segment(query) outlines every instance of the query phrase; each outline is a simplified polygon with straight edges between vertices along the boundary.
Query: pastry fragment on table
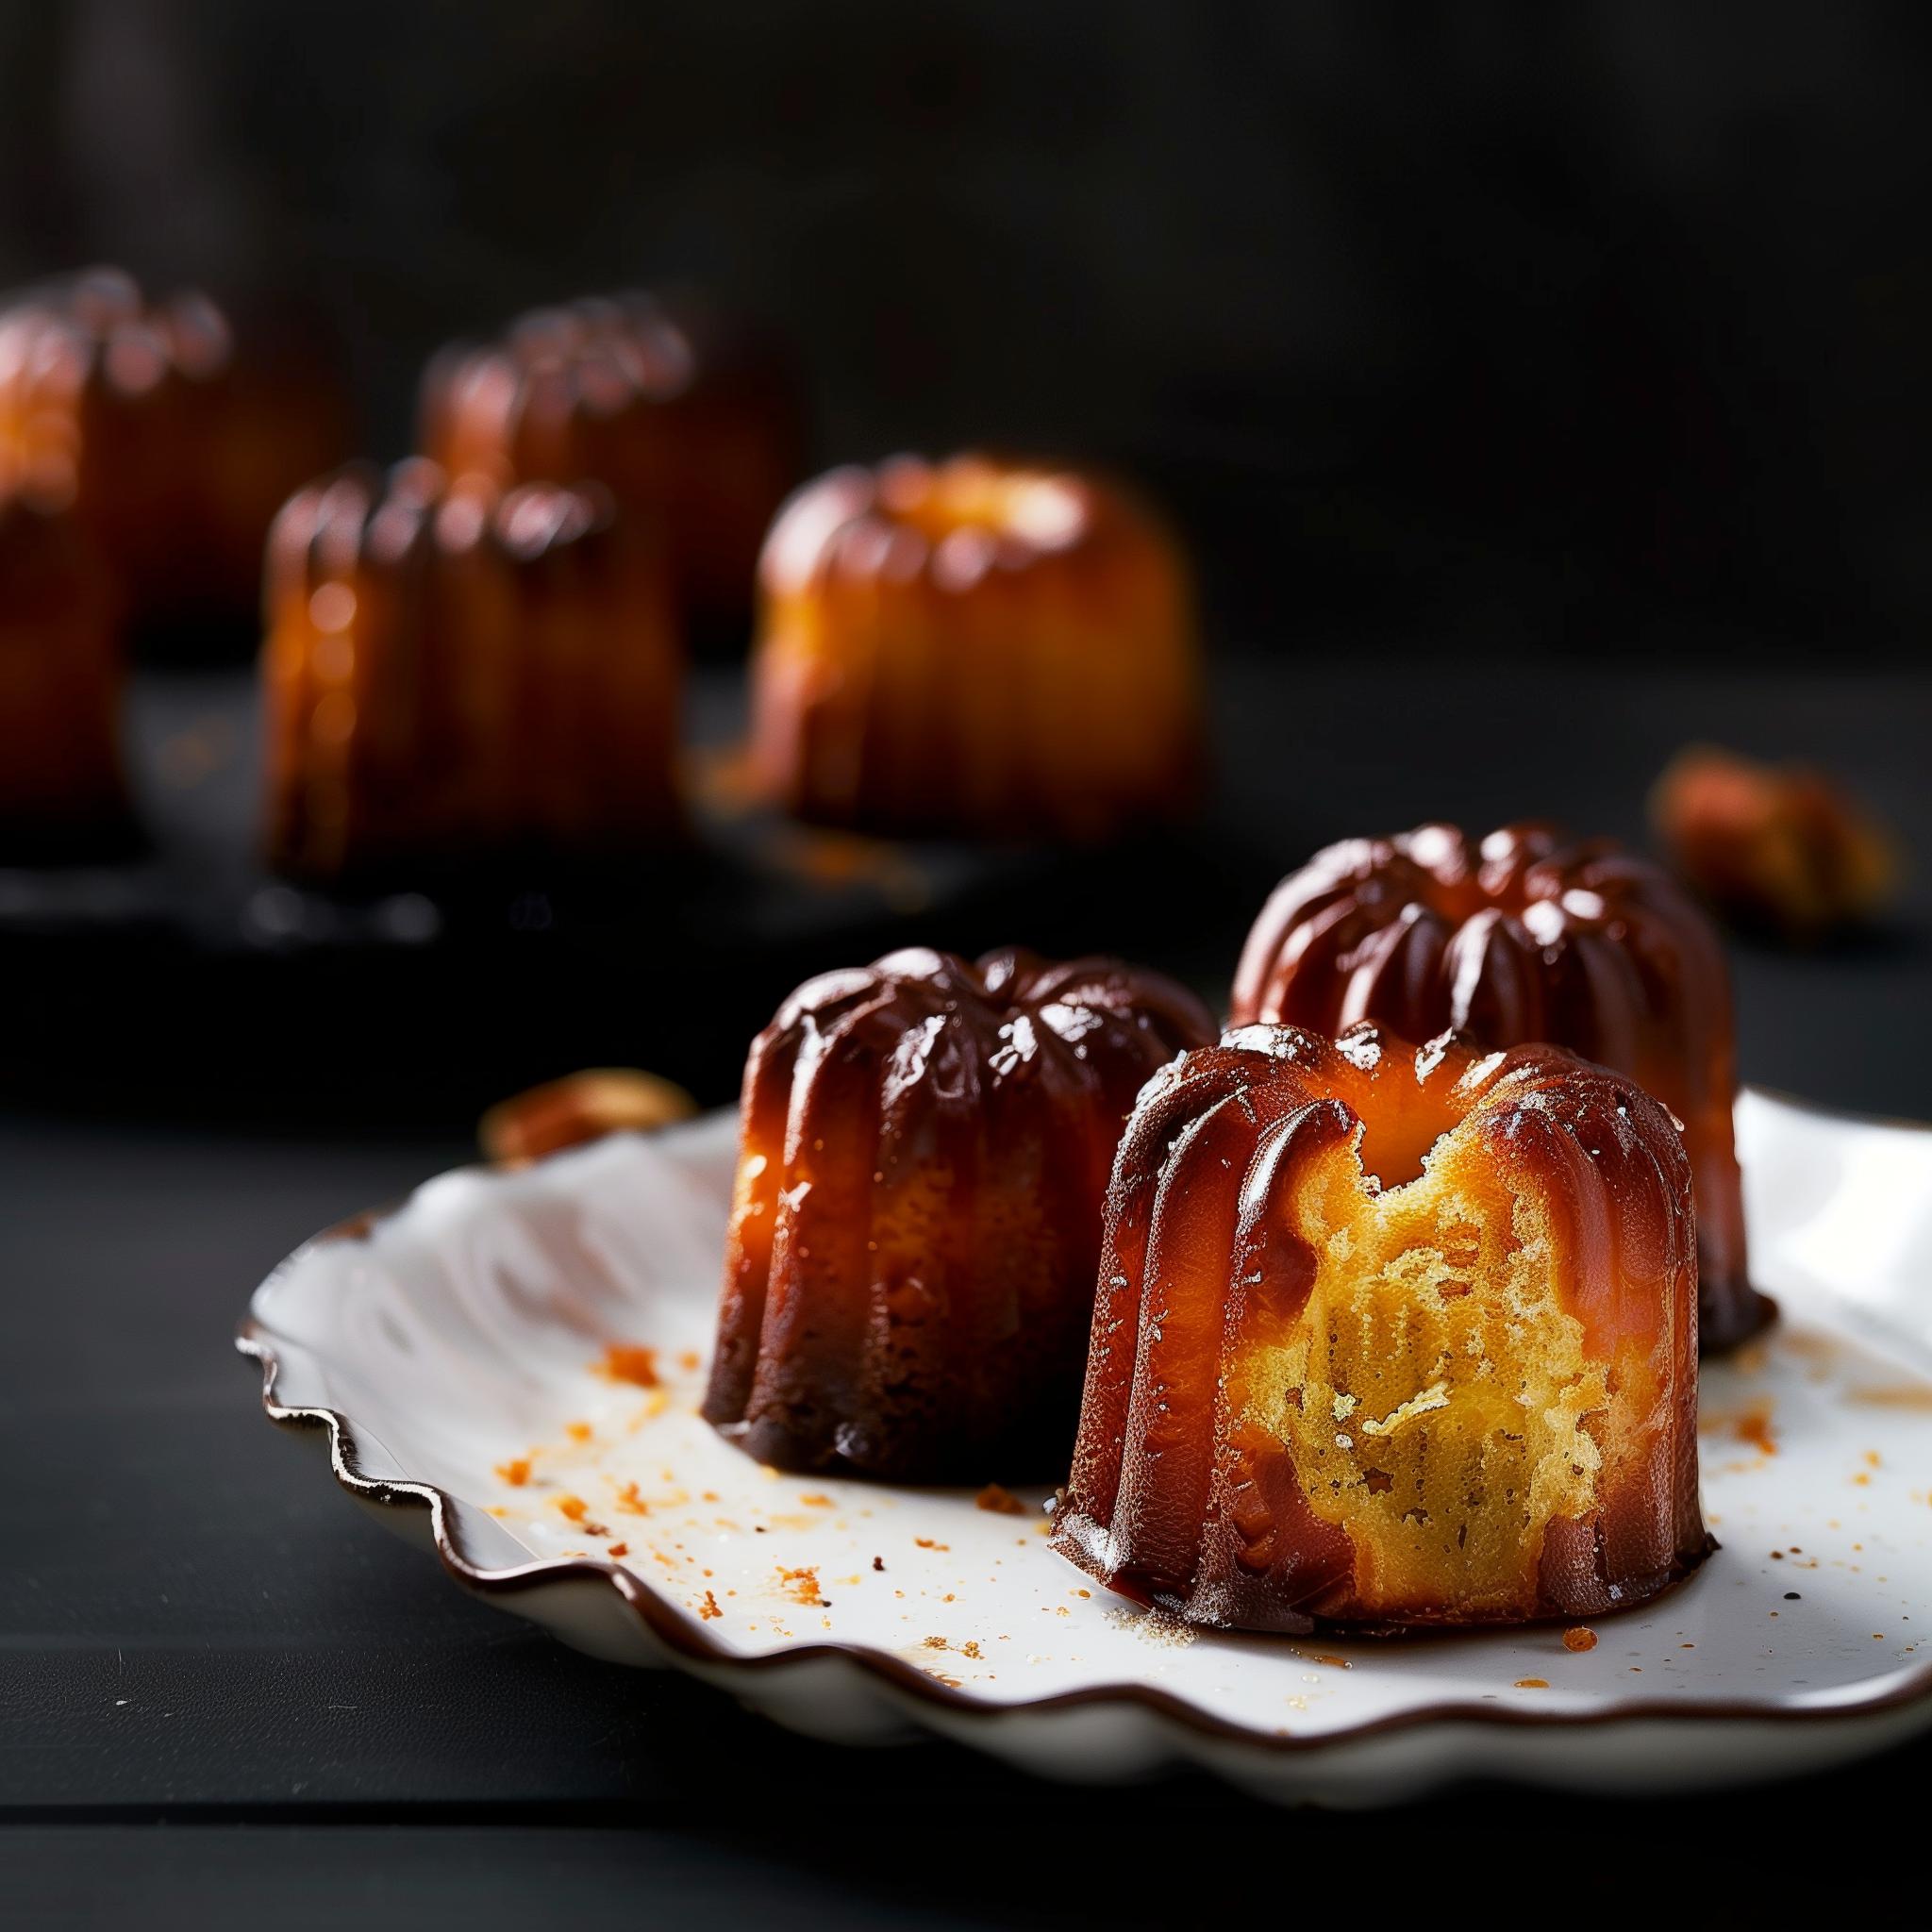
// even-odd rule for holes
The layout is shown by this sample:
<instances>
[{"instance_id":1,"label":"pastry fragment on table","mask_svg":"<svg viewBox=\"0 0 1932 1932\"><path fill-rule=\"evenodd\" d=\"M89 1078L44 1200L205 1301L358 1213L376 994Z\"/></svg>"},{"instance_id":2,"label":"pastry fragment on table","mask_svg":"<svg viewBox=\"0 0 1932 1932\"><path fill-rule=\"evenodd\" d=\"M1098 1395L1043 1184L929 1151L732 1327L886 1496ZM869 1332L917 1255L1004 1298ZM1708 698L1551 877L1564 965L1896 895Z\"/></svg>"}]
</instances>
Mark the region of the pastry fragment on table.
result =
<instances>
[{"instance_id":1,"label":"pastry fragment on table","mask_svg":"<svg viewBox=\"0 0 1932 1932\"><path fill-rule=\"evenodd\" d=\"M696 1115L696 1103L686 1090L659 1076L631 1068L592 1068L538 1086L496 1104L483 1115L477 1132L484 1156L498 1165L520 1166L621 1131L651 1132Z\"/></svg>"},{"instance_id":2,"label":"pastry fragment on table","mask_svg":"<svg viewBox=\"0 0 1932 1932\"><path fill-rule=\"evenodd\" d=\"M1692 745L1678 753L1652 789L1651 810L1657 834L1678 873L1710 902L1742 925L1769 930L1804 943L1868 921L1890 903L1902 868L1895 836L1828 773L1803 763L1765 764L1710 745Z\"/></svg>"}]
</instances>

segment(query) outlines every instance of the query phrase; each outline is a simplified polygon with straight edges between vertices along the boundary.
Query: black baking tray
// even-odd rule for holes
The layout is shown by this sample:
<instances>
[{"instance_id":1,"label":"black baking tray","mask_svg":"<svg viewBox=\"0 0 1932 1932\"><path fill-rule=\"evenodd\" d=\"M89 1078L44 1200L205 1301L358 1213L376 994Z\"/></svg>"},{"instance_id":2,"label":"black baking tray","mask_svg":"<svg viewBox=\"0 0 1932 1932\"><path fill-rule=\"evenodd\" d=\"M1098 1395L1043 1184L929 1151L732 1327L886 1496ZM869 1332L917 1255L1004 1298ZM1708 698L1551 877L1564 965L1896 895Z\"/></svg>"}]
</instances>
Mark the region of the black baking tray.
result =
<instances>
[{"instance_id":1,"label":"black baking tray","mask_svg":"<svg viewBox=\"0 0 1932 1932\"><path fill-rule=\"evenodd\" d=\"M570 872L531 859L457 876L404 877L353 895L315 891L275 876L260 860L259 723L254 680L245 673L146 673L133 681L125 732L136 818L134 844L90 861L0 867L0 963L18 1020L14 1048L0 1067L0 1093L80 1110L148 1109L175 1120L246 1118L269 1128L358 1121L372 1129L454 1125L516 1088L587 1064L639 1064L688 1085L707 1103L731 1097L749 1039L800 978L915 942L969 952L1017 942L1055 955L1102 949L1151 960L1208 987L1224 978L1242 921L1272 871L1205 824L1098 851L847 841L722 801L718 786L697 783L691 845L660 858ZM688 732L694 772L719 769L742 731L742 675L707 670L692 684Z\"/></svg>"}]
</instances>

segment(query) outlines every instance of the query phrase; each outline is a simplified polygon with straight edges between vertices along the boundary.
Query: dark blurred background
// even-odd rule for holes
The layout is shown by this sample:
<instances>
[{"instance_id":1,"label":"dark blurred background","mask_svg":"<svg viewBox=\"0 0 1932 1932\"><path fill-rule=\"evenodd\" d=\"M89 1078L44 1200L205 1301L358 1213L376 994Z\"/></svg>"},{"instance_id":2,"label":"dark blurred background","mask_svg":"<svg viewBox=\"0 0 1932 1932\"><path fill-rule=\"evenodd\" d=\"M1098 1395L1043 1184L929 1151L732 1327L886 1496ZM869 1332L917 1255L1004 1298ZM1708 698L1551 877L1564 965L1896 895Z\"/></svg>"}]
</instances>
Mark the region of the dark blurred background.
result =
<instances>
[{"instance_id":1,"label":"dark blurred background","mask_svg":"<svg viewBox=\"0 0 1932 1932\"><path fill-rule=\"evenodd\" d=\"M74 1059L104 1069L97 1091L178 1116L241 1075L249 1115L352 1120L379 1111L452 1129L498 1091L584 1061L639 1061L726 1099L748 1035L804 973L905 942L1135 951L1219 993L1266 884L1326 840L1432 818L1548 816L1642 842L1649 783L1688 739L1826 763L1925 850L1932 608L1932 14L1868 3L1682 8L1657 0L1381 9L1342 1L1221 5L555 0L548 5L0 0L0 285L106 259L161 288L198 282L238 313L298 310L346 359L371 455L405 453L425 358L532 304L633 284L695 283L789 338L809 383L817 463L985 441L1117 463L1148 482L1191 537L1208 604L1218 790L1196 848L1046 882L973 861L918 908L797 917L715 868L698 899L640 876L611 927L522 880L470 915L407 903L388 951L260 876L252 821L259 797L245 676L141 679L131 710L158 859L126 880L0 884L8 949L47 1018L9 1084L72 1103ZM1739 943L1744 1075L1869 1109L1932 1114L1932 898L1922 861L1880 930L1813 955ZM742 705L736 673L711 666L697 691L698 736L728 739Z\"/></svg>"},{"instance_id":2,"label":"dark blurred background","mask_svg":"<svg viewBox=\"0 0 1932 1932\"><path fill-rule=\"evenodd\" d=\"M908 942L1123 950L1186 974L1217 1001L1266 887L1324 841L1451 816L1475 826L1538 814L1647 844L1646 789L1687 740L1825 764L1893 823L1912 869L1875 925L1807 950L1731 934L1744 1078L1861 1110L1932 1119L1932 11L1917 6L1610 0L1386 8L1353 0L0 0L0 286L106 260L251 310L300 308L347 358L372 456L404 453L423 360L529 305L636 283L699 282L789 335L810 379L818 462L989 441L1115 461L1146 480L1191 536L1208 595L1216 789L1190 841L1042 875L1007 855L950 854L921 905L805 908L727 851L696 881L640 868L609 920L540 878L464 906L407 892L355 918L261 873L252 828L260 795L247 671L144 667L130 696L139 807L156 850L121 872L0 873L0 1462L22 1471L0 1576L0 1863L26 1849L154 1923L208 1923L214 1885L301 1918L337 1900L526 1927L556 1922L590 1889L728 1923L862 1924L921 1907L960 1924L1199 1917L1198 1877L1360 1913L1363 1860L1390 1839L1452 1861L1499 1816L1493 1794L1393 1822L1261 1816L1221 1789L1052 1795L955 1753L888 1764L794 1745L663 1674L612 1673L491 1617L275 1454L228 1345L250 1286L311 1231L475 1154L477 1112L519 1086L589 1064L640 1064L727 1104L750 1037L804 974ZM1926 1752L1694 1809L1507 1793L1516 1840L1573 1912L1584 1873L1625 1916L1638 1894L1758 1899L1809 1849L1870 1897L1916 1849ZM712 660L697 679L693 726L728 733L742 714L736 668ZM1230 1831L1285 1848L1274 1859L1228 1858Z\"/></svg>"},{"instance_id":3,"label":"dark blurred background","mask_svg":"<svg viewBox=\"0 0 1932 1932\"><path fill-rule=\"evenodd\" d=\"M0 281L107 258L155 280L299 300L326 320L352 356L375 454L405 449L415 374L436 344L544 299L636 281L698 279L790 332L812 375L822 455L843 458L987 439L1118 459L1149 475L1208 544L1208 587L1251 642L1289 642L1333 611L1541 649L1636 645L1920 655L1932 604L1932 251L1924 216L1932 181L1932 17L1913 7L1599 0L1540 8L1108 4L553 0L547 5L259 4L259 0L11 0L0 8Z\"/></svg>"}]
</instances>

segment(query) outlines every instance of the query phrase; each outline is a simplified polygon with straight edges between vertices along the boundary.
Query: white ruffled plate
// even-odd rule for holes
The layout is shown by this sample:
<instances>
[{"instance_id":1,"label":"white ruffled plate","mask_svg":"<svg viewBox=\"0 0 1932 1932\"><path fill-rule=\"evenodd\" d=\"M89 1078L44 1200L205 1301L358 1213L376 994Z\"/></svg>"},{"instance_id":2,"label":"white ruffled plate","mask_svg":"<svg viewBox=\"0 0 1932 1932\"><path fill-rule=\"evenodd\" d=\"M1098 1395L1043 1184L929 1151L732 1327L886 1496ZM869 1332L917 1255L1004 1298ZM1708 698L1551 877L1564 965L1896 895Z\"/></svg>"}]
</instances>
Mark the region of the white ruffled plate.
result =
<instances>
[{"instance_id":1,"label":"white ruffled plate","mask_svg":"<svg viewBox=\"0 0 1932 1932\"><path fill-rule=\"evenodd\" d=\"M1399 1641L1269 1639L1194 1632L1111 1599L1046 1548L1043 1507L1058 1472L991 1471L1014 1512L978 1506L973 1494L778 1475L722 1442L695 1415L713 1313L736 1122L721 1114L651 1139L619 1137L517 1174L464 1170L432 1180L399 1208L324 1234L283 1263L255 1294L238 1345L261 1362L267 1413L313 1429L345 1489L437 1551L456 1580L600 1657L690 1672L799 1731L851 1743L941 1733L1048 1775L1108 1782L1193 1762L1270 1798L1375 1805L1479 1774L1583 1789L1657 1791L1744 1782L1843 1762L1932 1724L1932 1130L1840 1117L1751 1092L1739 1108L1755 1272L1786 1310L1770 1339L1704 1374L1705 1500L1722 1548L1695 1579L1648 1607L1597 1622L1594 1647L1573 1652L1556 1627ZM609 1375L611 1344L653 1349L658 1387Z\"/></svg>"}]
</instances>

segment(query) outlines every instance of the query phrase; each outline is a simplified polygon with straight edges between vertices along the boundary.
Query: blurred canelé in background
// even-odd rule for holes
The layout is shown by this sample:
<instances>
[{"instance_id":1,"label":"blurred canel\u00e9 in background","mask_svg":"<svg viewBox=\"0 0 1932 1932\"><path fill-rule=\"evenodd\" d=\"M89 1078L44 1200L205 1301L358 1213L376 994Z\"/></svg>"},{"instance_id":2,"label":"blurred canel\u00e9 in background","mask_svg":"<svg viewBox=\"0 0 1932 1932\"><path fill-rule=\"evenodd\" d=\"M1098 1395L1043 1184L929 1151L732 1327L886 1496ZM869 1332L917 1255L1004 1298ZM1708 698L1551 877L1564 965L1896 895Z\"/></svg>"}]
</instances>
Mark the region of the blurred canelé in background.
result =
<instances>
[{"instance_id":1,"label":"blurred canel\u00e9 in background","mask_svg":"<svg viewBox=\"0 0 1932 1932\"><path fill-rule=\"evenodd\" d=\"M423 379L420 446L456 476L475 471L504 485L525 480L596 481L608 489L625 515L662 525L682 609L705 635L741 633L749 614L756 560L766 525L803 469L806 430L800 381L783 349L750 324L692 294L631 291L533 310L514 320L493 343L450 345L432 361Z\"/></svg>"},{"instance_id":2,"label":"blurred canel\u00e9 in background","mask_svg":"<svg viewBox=\"0 0 1932 1932\"><path fill-rule=\"evenodd\" d=\"M504 490L475 474L455 480L431 461L415 458L387 475L356 466L302 490L277 517L268 548L264 661L270 858L285 873L324 880L378 874L389 868L530 851L559 856L645 848L672 837L680 820L673 776L683 658L664 561L650 530L618 513L603 490L536 482Z\"/></svg>"},{"instance_id":3,"label":"blurred canel\u00e9 in background","mask_svg":"<svg viewBox=\"0 0 1932 1932\"><path fill-rule=\"evenodd\" d=\"M151 300L132 277L115 269L98 268L24 291L0 305L0 450L41 500L71 504L116 582L125 615L137 632L243 622L255 604L263 537L279 505L300 482L346 454L348 408L330 359L311 343L271 324L244 339L208 296L187 290Z\"/></svg>"},{"instance_id":4,"label":"blurred canel\u00e9 in background","mask_svg":"<svg viewBox=\"0 0 1932 1932\"><path fill-rule=\"evenodd\" d=\"M874 468L838 468L795 493L774 525L760 559L761 615L752 679L752 781L762 797L807 821L878 834L1098 841L1135 824L1184 817L1194 800L1203 759L1199 650L1191 575L1174 536L1126 489L1091 473L966 453L937 463L903 455Z\"/></svg>"},{"instance_id":5,"label":"blurred canel\u00e9 in background","mask_svg":"<svg viewBox=\"0 0 1932 1932\"><path fill-rule=\"evenodd\" d=\"M120 755L120 713L124 666L118 598L96 547L66 491L49 491L24 475L0 451L0 859L84 855L125 841L131 828Z\"/></svg>"}]
</instances>

